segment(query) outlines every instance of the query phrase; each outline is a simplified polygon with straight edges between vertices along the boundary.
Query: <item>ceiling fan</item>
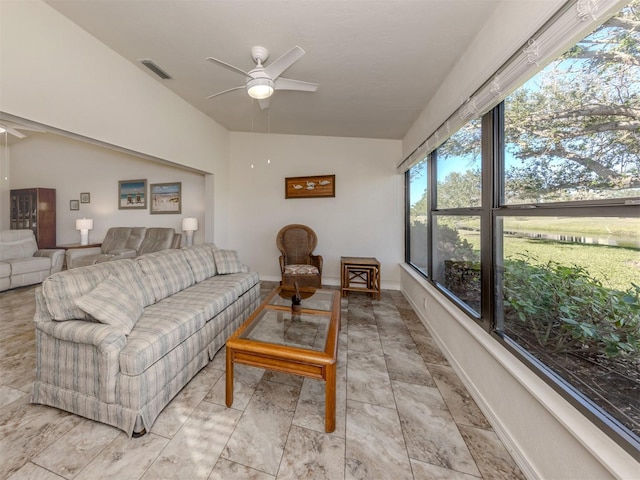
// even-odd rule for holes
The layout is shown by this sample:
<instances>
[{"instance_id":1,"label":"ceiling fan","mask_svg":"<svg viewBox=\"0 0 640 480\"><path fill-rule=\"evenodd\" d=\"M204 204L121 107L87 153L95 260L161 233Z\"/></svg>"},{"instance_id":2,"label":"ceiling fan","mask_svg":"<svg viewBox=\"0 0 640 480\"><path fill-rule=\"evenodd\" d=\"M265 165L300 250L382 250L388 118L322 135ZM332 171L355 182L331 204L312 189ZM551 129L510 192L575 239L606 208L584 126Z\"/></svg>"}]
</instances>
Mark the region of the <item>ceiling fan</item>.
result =
<instances>
[{"instance_id":1,"label":"ceiling fan","mask_svg":"<svg viewBox=\"0 0 640 480\"><path fill-rule=\"evenodd\" d=\"M219 92L205 98L209 99L235 90L245 89L251 97L259 100L260 108L264 110L269 107L269 98L275 90L289 90L311 92L315 92L319 84L285 78L279 76L304 55L305 51L297 45L266 67L262 64L267 60L269 53L265 47L255 46L251 50L251 55L257 66L248 72L213 57L207 57L208 60L232 71L246 76L246 84Z\"/></svg>"},{"instance_id":2,"label":"ceiling fan","mask_svg":"<svg viewBox=\"0 0 640 480\"><path fill-rule=\"evenodd\" d=\"M21 132L20 130L24 130L26 131L44 133L45 130L36 127L28 126L6 120L0 118L0 134L6 133L14 136L20 139L25 138L27 135Z\"/></svg>"}]
</instances>

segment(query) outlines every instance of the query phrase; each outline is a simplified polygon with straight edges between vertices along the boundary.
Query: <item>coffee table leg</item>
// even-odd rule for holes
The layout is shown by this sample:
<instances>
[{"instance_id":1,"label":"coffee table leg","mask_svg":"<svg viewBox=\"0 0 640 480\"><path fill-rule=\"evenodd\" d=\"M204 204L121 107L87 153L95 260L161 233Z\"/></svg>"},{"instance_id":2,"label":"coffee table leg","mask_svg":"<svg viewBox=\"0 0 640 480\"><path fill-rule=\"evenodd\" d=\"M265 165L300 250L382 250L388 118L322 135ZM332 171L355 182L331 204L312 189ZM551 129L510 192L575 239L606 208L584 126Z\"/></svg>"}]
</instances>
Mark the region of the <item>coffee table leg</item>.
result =
<instances>
[{"instance_id":1,"label":"coffee table leg","mask_svg":"<svg viewBox=\"0 0 640 480\"><path fill-rule=\"evenodd\" d=\"M329 365L326 370L325 401L325 431L328 433L335 431L336 405L336 362L333 365Z\"/></svg>"},{"instance_id":2,"label":"coffee table leg","mask_svg":"<svg viewBox=\"0 0 640 480\"><path fill-rule=\"evenodd\" d=\"M226 353L226 397L225 402L227 407L231 407L233 403L233 364L231 351L227 346Z\"/></svg>"}]
</instances>

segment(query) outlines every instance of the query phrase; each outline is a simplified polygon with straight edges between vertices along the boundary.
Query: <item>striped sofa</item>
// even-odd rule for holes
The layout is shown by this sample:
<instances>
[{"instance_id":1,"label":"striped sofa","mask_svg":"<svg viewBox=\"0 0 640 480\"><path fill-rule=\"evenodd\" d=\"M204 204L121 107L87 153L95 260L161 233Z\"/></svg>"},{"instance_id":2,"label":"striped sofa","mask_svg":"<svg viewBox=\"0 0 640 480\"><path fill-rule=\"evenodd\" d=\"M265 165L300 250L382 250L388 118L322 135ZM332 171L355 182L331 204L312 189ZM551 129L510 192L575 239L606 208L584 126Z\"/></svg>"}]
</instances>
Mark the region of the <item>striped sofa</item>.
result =
<instances>
[{"instance_id":1,"label":"striped sofa","mask_svg":"<svg viewBox=\"0 0 640 480\"><path fill-rule=\"evenodd\" d=\"M241 264L235 251L218 249L212 243L157 252L140 256L63 271L48 277L36 291L36 374L31 401L65 410L124 430L129 436L149 431L160 412L194 375L210 361L232 333L258 305L260 300L258 274Z\"/></svg>"}]
</instances>

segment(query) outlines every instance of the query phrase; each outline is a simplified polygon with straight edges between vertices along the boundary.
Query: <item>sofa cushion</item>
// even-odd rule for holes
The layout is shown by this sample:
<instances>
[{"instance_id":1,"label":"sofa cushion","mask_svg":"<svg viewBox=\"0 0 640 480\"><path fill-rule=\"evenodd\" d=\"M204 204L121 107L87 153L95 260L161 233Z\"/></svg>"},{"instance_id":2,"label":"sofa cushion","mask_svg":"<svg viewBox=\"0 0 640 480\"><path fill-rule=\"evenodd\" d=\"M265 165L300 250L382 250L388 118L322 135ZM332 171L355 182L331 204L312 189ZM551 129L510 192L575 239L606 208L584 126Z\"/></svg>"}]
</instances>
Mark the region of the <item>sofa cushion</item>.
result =
<instances>
[{"instance_id":1,"label":"sofa cushion","mask_svg":"<svg viewBox=\"0 0 640 480\"><path fill-rule=\"evenodd\" d=\"M42 289L49 312L52 318L59 321L78 319L91 319L88 315L75 304L76 300L90 291L111 274L108 263L77 268L56 273L48 277L42 284Z\"/></svg>"},{"instance_id":2,"label":"sofa cushion","mask_svg":"<svg viewBox=\"0 0 640 480\"><path fill-rule=\"evenodd\" d=\"M200 282L209 277L215 276L217 272L216 265L213 255L213 251L208 244L185 247L182 250L186 259L189 264L194 275L195 282Z\"/></svg>"},{"instance_id":3,"label":"sofa cushion","mask_svg":"<svg viewBox=\"0 0 640 480\"><path fill-rule=\"evenodd\" d=\"M33 231L28 229L20 229L16 230L6 230L0 231L0 260L19 258L25 258L32 257L38 248Z\"/></svg>"},{"instance_id":4,"label":"sofa cushion","mask_svg":"<svg viewBox=\"0 0 640 480\"><path fill-rule=\"evenodd\" d=\"M246 271L245 267L239 260L238 252L234 250L217 249L212 252L215 260L217 271L220 274L231 274Z\"/></svg>"},{"instance_id":5,"label":"sofa cushion","mask_svg":"<svg viewBox=\"0 0 640 480\"><path fill-rule=\"evenodd\" d=\"M172 304L198 307L202 309L204 313L206 322L210 320L223 311L237 300L239 294L232 288L218 284L213 284L207 279L171 296L171 300Z\"/></svg>"},{"instance_id":6,"label":"sofa cushion","mask_svg":"<svg viewBox=\"0 0 640 480\"><path fill-rule=\"evenodd\" d=\"M139 375L152 365L203 327L206 323L203 309L172 301L174 297L170 297L146 308L128 337L127 344L120 353L120 369L124 375Z\"/></svg>"},{"instance_id":7,"label":"sofa cushion","mask_svg":"<svg viewBox=\"0 0 640 480\"><path fill-rule=\"evenodd\" d=\"M146 227L111 227L107 232L102 242L102 253L111 253L116 250L128 249L137 251L143 239L146 232Z\"/></svg>"},{"instance_id":8,"label":"sofa cushion","mask_svg":"<svg viewBox=\"0 0 640 480\"><path fill-rule=\"evenodd\" d=\"M249 272L245 273L240 273L224 275L219 275L206 280L205 283L209 284L209 288L218 288L220 289L229 288L233 289L238 297L240 297L254 286L259 283L259 275L255 272ZM216 287L212 287L213 284Z\"/></svg>"},{"instance_id":9,"label":"sofa cushion","mask_svg":"<svg viewBox=\"0 0 640 480\"><path fill-rule=\"evenodd\" d=\"M108 267L113 275L114 275L128 287L133 292L137 295L143 307L150 305L155 303L155 295L152 288L138 263L132 259L123 259L114 261L108 263Z\"/></svg>"},{"instance_id":10,"label":"sofa cushion","mask_svg":"<svg viewBox=\"0 0 640 480\"><path fill-rule=\"evenodd\" d=\"M163 228L158 227L154 228L148 228L143 240L138 249L138 254L141 255L149 253L156 252L171 248L172 243L175 235L175 230L172 228Z\"/></svg>"},{"instance_id":11,"label":"sofa cushion","mask_svg":"<svg viewBox=\"0 0 640 480\"><path fill-rule=\"evenodd\" d=\"M25 258L20 258L3 260L7 263L11 265L11 276L37 272L46 271L51 269L51 259L47 257L29 257Z\"/></svg>"},{"instance_id":12,"label":"sofa cushion","mask_svg":"<svg viewBox=\"0 0 640 480\"><path fill-rule=\"evenodd\" d=\"M93 289L76 300L76 305L85 312L101 323L113 326L119 329L123 334L128 335L143 312L143 307L139 298L131 289L116 277L111 275Z\"/></svg>"},{"instance_id":13,"label":"sofa cushion","mask_svg":"<svg viewBox=\"0 0 640 480\"><path fill-rule=\"evenodd\" d=\"M183 250L173 249L147 254L136 258L136 259L150 284L154 293L156 302L165 298L194 284L195 282L192 271L182 251Z\"/></svg>"},{"instance_id":14,"label":"sofa cushion","mask_svg":"<svg viewBox=\"0 0 640 480\"><path fill-rule=\"evenodd\" d=\"M0 262L0 278L6 278L10 276L11 274L11 265L8 263L4 262Z\"/></svg>"}]
</instances>

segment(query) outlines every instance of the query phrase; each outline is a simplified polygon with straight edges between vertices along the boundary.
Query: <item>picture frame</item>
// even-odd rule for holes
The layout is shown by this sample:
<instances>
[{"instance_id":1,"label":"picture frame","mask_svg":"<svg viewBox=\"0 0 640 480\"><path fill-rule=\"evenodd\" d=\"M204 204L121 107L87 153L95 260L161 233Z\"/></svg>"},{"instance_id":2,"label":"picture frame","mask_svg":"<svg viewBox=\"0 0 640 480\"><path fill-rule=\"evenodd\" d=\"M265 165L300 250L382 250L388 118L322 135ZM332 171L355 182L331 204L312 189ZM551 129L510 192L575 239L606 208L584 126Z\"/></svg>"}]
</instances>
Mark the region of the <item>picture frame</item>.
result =
<instances>
[{"instance_id":1,"label":"picture frame","mask_svg":"<svg viewBox=\"0 0 640 480\"><path fill-rule=\"evenodd\" d=\"M80 193L80 203L90 203L90 193L88 192L82 192L84 193Z\"/></svg>"},{"instance_id":2,"label":"picture frame","mask_svg":"<svg viewBox=\"0 0 640 480\"><path fill-rule=\"evenodd\" d=\"M80 204L79 200L75 199L74 200L70 200L70 210L72 211L81 209L80 208Z\"/></svg>"},{"instance_id":3,"label":"picture frame","mask_svg":"<svg viewBox=\"0 0 640 480\"><path fill-rule=\"evenodd\" d=\"M331 175L320 175L312 176L290 177L285 177L285 199L298 198L335 197L335 174Z\"/></svg>"},{"instance_id":4,"label":"picture frame","mask_svg":"<svg viewBox=\"0 0 640 480\"><path fill-rule=\"evenodd\" d=\"M169 183L150 184L150 214L181 214L181 182L171 182Z\"/></svg>"},{"instance_id":5,"label":"picture frame","mask_svg":"<svg viewBox=\"0 0 640 480\"><path fill-rule=\"evenodd\" d=\"M118 182L118 208L122 210L141 209L147 209L147 179L137 179L135 180L123 180Z\"/></svg>"}]
</instances>

